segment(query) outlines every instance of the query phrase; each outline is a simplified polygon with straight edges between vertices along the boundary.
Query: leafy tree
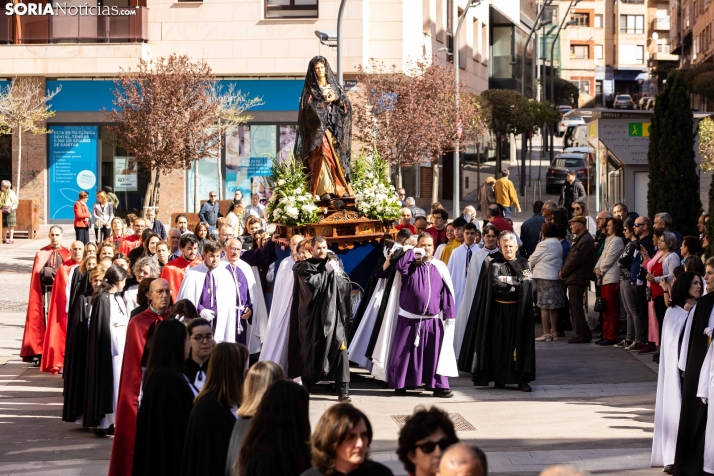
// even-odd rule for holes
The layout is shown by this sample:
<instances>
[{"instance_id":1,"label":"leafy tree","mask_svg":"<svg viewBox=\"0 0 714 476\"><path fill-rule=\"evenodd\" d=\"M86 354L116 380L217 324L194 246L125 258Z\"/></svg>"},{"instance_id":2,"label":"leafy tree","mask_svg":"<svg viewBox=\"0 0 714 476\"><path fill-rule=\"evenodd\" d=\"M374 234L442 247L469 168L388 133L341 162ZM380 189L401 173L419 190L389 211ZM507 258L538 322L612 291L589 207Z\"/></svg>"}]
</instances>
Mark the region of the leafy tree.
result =
<instances>
[{"instance_id":1,"label":"leafy tree","mask_svg":"<svg viewBox=\"0 0 714 476\"><path fill-rule=\"evenodd\" d=\"M500 177L501 165L502 141L511 134L516 134L528 130L531 126L531 118L529 101L521 94L513 90L499 89L491 89L480 93L486 102L486 106L489 110L490 124L491 129L496 136L496 177Z\"/></svg>"},{"instance_id":2,"label":"leafy tree","mask_svg":"<svg viewBox=\"0 0 714 476\"><path fill-rule=\"evenodd\" d=\"M22 132L30 132L35 135L46 134L50 132L44 125L47 119L54 116L54 112L49 109L48 102L53 97L60 92L60 86L54 91L45 94L44 80L32 77L22 78L15 77L10 86L0 91L0 134L18 132L18 157L17 180L15 187L15 193L20 197L22 158Z\"/></svg>"},{"instance_id":3,"label":"leafy tree","mask_svg":"<svg viewBox=\"0 0 714 476\"><path fill-rule=\"evenodd\" d=\"M649 168L648 215L653 218L657 212L668 212L672 217L675 225L682 234L695 234L698 217L701 210L701 202L699 196L699 182L696 169L694 146L693 115L689 108L689 100L684 75L681 71L673 70L668 77L665 91L658 96L651 122L648 156Z\"/></svg>"}]
</instances>

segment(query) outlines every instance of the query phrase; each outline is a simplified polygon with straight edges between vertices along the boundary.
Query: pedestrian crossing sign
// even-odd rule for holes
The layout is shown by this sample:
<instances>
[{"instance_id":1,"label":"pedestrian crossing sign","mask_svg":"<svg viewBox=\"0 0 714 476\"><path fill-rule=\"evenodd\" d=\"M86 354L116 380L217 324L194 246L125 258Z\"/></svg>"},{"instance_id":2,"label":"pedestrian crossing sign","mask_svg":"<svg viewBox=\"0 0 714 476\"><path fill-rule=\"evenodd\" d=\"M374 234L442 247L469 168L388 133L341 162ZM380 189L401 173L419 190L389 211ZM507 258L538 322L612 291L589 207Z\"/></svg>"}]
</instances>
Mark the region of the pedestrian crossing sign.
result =
<instances>
[{"instance_id":1,"label":"pedestrian crossing sign","mask_svg":"<svg viewBox=\"0 0 714 476\"><path fill-rule=\"evenodd\" d=\"M629 123L628 132L630 137L650 137L650 129L651 123L637 122L639 123Z\"/></svg>"}]
</instances>

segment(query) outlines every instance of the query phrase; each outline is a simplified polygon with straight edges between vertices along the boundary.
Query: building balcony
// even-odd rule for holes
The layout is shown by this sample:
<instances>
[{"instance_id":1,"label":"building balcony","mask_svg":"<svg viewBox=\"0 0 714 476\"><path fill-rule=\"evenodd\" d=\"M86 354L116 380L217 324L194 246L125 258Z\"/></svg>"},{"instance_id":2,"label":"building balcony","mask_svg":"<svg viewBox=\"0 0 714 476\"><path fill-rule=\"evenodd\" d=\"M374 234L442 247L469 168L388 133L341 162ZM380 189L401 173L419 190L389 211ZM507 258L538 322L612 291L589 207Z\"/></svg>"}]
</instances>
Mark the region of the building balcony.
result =
<instances>
[{"instance_id":1,"label":"building balcony","mask_svg":"<svg viewBox=\"0 0 714 476\"><path fill-rule=\"evenodd\" d=\"M662 31L669 31L671 28L670 16L665 17L657 17L652 20L651 25L651 30Z\"/></svg>"},{"instance_id":2,"label":"building balcony","mask_svg":"<svg viewBox=\"0 0 714 476\"><path fill-rule=\"evenodd\" d=\"M142 43L148 41L148 7L119 7L110 15L90 15L72 14L55 9L55 15L34 15L12 16L3 15L0 19L0 44L31 45L70 43Z\"/></svg>"},{"instance_id":3,"label":"building balcony","mask_svg":"<svg viewBox=\"0 0 714 476\"><path fill-rule=\"evenodd\" d=\"M679 56L675 54L660 52L655 52L653 53L652 54L652 60L657 61L677 61L679 60Z\"/></svg>"}]
</instances>

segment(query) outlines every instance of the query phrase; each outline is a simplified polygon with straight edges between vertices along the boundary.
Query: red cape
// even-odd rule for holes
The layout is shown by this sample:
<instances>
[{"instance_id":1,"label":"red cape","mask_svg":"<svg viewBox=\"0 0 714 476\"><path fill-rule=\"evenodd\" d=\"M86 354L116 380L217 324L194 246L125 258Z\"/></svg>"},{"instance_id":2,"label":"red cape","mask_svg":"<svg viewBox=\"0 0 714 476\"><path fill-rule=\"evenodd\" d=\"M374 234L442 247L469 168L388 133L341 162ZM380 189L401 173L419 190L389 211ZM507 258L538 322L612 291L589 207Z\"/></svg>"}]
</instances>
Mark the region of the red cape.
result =
<instances>
[{"instance_id":1,"label":"red cape","mask_svg":"<svg viewBox=\"0 0 714 476\"><path fill-rule=\"evenodd\" d=\"M175 302L179 293L179 290L185 276L187 269L202 263L202 259L196 258L193 262L188 262L182 255L166 264L162 270L160 277L168 281L172 292L172 297Z\"/></svg>"},{"instance_id":2,"label":"red cape","mask_svg":"<svg viewBox=\"0 0 714 476\"><path fill-rule=\"evenodd\" d=\"M45 330L44 312L42 292L42 285L40 281L40 271L45 265L52 254L53 249L49 245L40 249L36 254L33 266L28 302L24 332L20 355L25 361L32 361L33 356L39 355L42 353ZM70 258L70 251L62 246L57 250L64 261Z\"/></svg>"},{"instance_id":3,"label":"red cape","mask_svg":"<svg viewBox=\"0 0 714 476\"><path fill-rule=\"evenodd\" d=\"M128 256L131 251L141 246L142 244L141 235L130 235L122 240L119 244L117 248L118 252L122 253Z\"/></svg>"},{"instance_id":4,"label":"red cape","mask_svg":"<svg viewBox=\"0 0 714 476\"><path fill-rule=\"evenodd\" d=\"M44 372L55 373L59 373L63 367L65 351L65 346L67 322L67 314L66 310L68 297L66 289L72 267L81 263L76 263L70 258L61 265L56 275L49 306L47 320L47 326L44 338L40 370Z\"/></svg>"},{"instance_id":5,"label":"red cape","mask_svg":"<svg viewBox=\"0 0 714 476\"><path fill-rule=\"evenodd\" d=\"M169 311L162 316L155 313L150 308L138 314L129 321L124 352L116 413L115 431L110 463L109 476L131 476L136 432L136 422L138 410L138 401L143 373L141 362L149 329L155 320L163 320Z\"/></svg>"}]
</instances>

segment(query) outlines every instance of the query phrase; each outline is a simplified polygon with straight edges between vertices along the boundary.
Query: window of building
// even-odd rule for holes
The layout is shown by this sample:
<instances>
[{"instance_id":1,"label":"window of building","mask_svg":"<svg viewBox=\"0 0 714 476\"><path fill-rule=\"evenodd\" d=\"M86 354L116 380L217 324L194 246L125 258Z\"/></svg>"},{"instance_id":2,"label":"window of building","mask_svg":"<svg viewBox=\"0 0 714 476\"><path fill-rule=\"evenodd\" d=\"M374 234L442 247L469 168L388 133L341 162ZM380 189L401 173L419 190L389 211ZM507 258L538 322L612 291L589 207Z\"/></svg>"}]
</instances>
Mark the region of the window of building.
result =
<instances>
[{"instance_id":1,"label":"window of building","mask_svg":"<svg viewBox=\"0 0 714 476\"><path fill-rule=\"evenodd\" d=\"M483 64L487 64L489 57L489 46L488 31L488 27L486 23L481 23L481 37L480 50L482 54L481 56Z\"/></svg>"},{"instance_id":2,"label":"window of building","mask_svg":"<svg viewBox=\"0 0 714 476\"><path fill-rule=\"evenodd\" d=\"M620 15L620 34L644 34L644 15Z\"/></svg>"},{"instance_id":3,"label":"window of building","mask_svg":"<svg viewBox=\"0 0 714 476\"><path fill-rule=\"evenodd\" d=\"M602 59L603 57L603 45L594 45L594 55L595 59Z\"/></svg>"},{"instance_id":4,"label":"window of building","mask_svg":"<svg viewBox=\"0 0 714 476\"><path fill-rule=\"evenodd\" d=\"M436 15L435 19L436 33L436 39L440 42L444 43L444 11L443 13L444 6L442 0L436 0Z\"/></svg>"},{"instance_id":5,"label":"window of building","mask_svg":"<svg viewBox=\"0 0 714 476\"><path fill-rule=\"evenodd\" d=\"M597 28L602 28L603 26L603 15L601 14L595 14L594 17L594 27Z\"/></svg>"},{"instance_id":6,"label":"window of building","mask_svg":"<svg viewBox=\"0 0 714 476\"><path fill-rule=\"evenodd\" d=\"M572 14L570 19L575 21L575 26L588 27L590 26L590 12L577 12Z\"/></svg>"},{"instance_id":7,"label":"window of building","mask_svg":"<svg viewBox=\"0 0 714 476\"><path fill-rule=\"evenodd\" d=\"M657 52L660 53L668 54L670 53L670 49L669 38L658 38L657 43Z\"/></svg>"},{"instance_id":8,"label":"window of building","mask_svg":"<svg viewBox=\"0 0 714 476\"><path fill-rule=\"evenodd\" d=\"M318 0L265 0L265 19L318 18Z\"/></svg>"},{"instance_id":9,"label":"window of building","mask_svg":"<svg viewBox=\"0 0 714 476\"><path fill-rule=\"evenodd\" d=\"M577 86L581 94L585 94L589 95L590 93L590 81L588 80L572 80L570 82Z\"/></svg>"},{"instance_id":10,"label":"window of building","mask_svg":"<svg viewBox=\"0 0 714 476\"><path fill-rule=\"evenodd\" d=\"M570 45L570 57L573 59L589 59L590 57L589 45Z\"/></svg>"},{"instance_id":11,"label":"window of building","mask_svg":"<svg viewBox=\"0 0 714 476\"><path fill-rule=\"evenodd\" d=\"M423 0L423 32L428 35L432 34L431 33L431 0Z\"/></svg>"},{"instance_id":12,"label":"window of building","mask_svg":"<svg viewBox=\"0 0 714 476\"><path fill-rule=\"evenodd\" d=\"M473 59L477 61L481 61L481 45L480 39L481 31L479 27L479 22L477 18L473 18L473 26L472 30L473 38L473 45L472 49L473 55Z\"/></svg>"}]
</instances>

